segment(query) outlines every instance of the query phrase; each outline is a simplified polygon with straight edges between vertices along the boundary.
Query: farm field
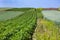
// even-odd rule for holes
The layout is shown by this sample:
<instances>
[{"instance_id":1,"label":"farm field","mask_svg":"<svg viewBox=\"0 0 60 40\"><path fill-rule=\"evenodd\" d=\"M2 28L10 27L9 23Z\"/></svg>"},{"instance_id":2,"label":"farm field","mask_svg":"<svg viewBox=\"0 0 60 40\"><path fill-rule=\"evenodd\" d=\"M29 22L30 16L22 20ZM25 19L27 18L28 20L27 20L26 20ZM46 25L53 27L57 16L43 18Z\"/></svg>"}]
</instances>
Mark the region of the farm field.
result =
<instances>
[{"instance_id":1,"label":"farm field","mask_svg":"<svg viewBox=\"0 0 60 40\"><path fill-rule=\"evenodd\" d=\"M60 40L60 22L58 26L58 24L56 24L56 22L51 20L52 19L47 19L47 16L46 19L42 11L43 10L41 10L34 8L11 8L13 9L8 9L2 12L1 10L0 15L0 40ZM58 13L60 12L56 12L54 13ZM46 13L48 14L47 11ZM58 16L57 18L59 19ZM44 13L45 13L45 12L44 11ZM51 13L51 15L52 15L52 14ZM54 15L54 14L53 13L53 15ZM60 15L60 14L59 13L59 15ZM59 22L57 22L57 23L58 23Z\"/></svg>"},{"instance_id":2,"label":"farm field","mask_svg":"<svg viewBox=\"0 0 60 40\"><path fill-rule=\"evenodd\" d=\"M9 9L13 9L11 8L0 8L0 11L4 11Z\"/></svg>"},{"instance_id":3,"label":"farm field","mask_svg":"<svg viewBox=\"0 0 60 40\"><path fill-rule=\"evenodd\" d=\"M0 21L2 21L6 20L11 19L22 14L23 14L23 12L15 11L3 11L5 12L0 12Z\"/></svg>"},{"instance_id":4,"label":"farm field","mask_svg":"<svg viewBox=\"0 0 60 40\"><path fill-rule=\"evenodd\" d=\"M59 19L60 19L59 15L60 15L60 12L55 10L44 10L44 11L42 11L42 13L44 17L43 18L41 18L40 17L37 19L37 26L33 35L33 40L60 40L60 22ZM37 13L39 17L39 13ZM40 16L41 16L41 15Z\"/></svg>"},{"instance_id":5,"label":"farm field","mask_svg":"<svg viewBox=\"0 0 60 40\"><path fill-rule=\"evenodd\" d=\"M60 11L52 10L45 10L41 12L43 13L43 14L45 18L46 18L53 21L60 22Z\"/></svg>"}]
</instances>

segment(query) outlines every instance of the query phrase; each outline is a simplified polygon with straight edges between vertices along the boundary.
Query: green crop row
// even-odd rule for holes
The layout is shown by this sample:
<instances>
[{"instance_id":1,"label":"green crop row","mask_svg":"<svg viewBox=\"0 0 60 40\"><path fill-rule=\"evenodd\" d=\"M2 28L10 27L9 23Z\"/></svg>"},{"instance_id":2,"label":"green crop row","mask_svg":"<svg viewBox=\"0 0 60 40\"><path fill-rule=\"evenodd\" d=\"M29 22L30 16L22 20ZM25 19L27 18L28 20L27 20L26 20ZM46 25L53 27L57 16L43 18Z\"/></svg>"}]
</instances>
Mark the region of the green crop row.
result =
<instances>
[{"instance_id":1,"label":"green crop row","mask_svg":"<svg viewBox=\"0 0 60 40\"><path fill-rule=\"evenodd\" d=\"M28 11L30 12L25 12L25 13L12 19L11 19L4 21L0 22L0 40L30 40L32 36L32 34L36 24L36 13L33 12L35 11Z\"/></svg>"}]
</instances>

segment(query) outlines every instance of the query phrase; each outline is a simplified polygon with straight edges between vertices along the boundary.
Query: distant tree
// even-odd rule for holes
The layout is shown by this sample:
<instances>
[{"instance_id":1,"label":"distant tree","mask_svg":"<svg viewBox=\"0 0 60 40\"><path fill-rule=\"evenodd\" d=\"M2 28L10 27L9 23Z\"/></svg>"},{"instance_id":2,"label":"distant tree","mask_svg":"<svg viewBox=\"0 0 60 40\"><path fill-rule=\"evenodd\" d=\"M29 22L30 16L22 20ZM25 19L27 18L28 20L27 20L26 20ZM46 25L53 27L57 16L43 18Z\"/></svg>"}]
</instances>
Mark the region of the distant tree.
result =
<instances>
[{"instance_id":1,"label":"distant tree","mask_svg":"<svg viewBox=\"0 0 60 40\"><path fill-rule=\"evenodd\" d=\"M42 11L44 9L42 8L37 8L37 9Z\"/></svg>"}]
</instances>

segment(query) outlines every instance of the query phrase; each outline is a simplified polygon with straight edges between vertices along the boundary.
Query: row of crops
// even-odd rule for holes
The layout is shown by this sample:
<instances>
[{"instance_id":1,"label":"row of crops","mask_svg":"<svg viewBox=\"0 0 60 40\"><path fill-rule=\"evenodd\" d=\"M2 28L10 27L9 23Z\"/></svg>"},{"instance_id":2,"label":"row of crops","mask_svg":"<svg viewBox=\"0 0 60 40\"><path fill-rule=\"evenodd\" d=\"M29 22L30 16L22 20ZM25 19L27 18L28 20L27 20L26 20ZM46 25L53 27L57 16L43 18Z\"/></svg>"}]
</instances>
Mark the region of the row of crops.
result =
<instances>
[{"instance_id":1,"label":"row of crops","mask_svg":"<svg viewBox=\"0 0 60 40\"><path fill-rule=\"evenodd\" d=\"M33 11L28 11L30 12L25 12L25 13L18 16L14 18L9 20L3 21L0 22L0 40L31 40L33 38L31 38L36 25L36 13Z\"/></svg>"}]
</instances>

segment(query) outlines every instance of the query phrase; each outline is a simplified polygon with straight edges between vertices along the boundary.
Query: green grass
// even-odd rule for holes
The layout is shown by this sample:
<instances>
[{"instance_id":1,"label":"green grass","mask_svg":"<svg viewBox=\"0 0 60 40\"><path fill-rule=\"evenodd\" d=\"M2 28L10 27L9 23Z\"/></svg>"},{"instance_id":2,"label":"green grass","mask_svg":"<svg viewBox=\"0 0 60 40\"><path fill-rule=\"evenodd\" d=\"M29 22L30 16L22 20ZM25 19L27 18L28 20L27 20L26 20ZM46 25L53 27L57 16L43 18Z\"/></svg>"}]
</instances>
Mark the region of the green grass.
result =
<instances>
[{"instance_id":1,"label":"green grass","mask_svg":"<svg viewBox=\"0 0 60 40\"><path fill-rule=\"evenodd\" d=\"M41 20L40 23L41 24L40 27L37 27L37 31L35 33L36 38L35 36L36 40L60 40L60 34L59 30L60 28L53 22L45 20Z\"/></svg>"}]
</instances>

